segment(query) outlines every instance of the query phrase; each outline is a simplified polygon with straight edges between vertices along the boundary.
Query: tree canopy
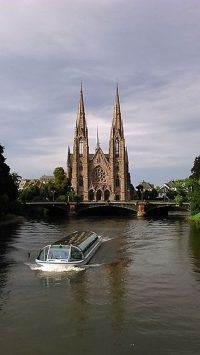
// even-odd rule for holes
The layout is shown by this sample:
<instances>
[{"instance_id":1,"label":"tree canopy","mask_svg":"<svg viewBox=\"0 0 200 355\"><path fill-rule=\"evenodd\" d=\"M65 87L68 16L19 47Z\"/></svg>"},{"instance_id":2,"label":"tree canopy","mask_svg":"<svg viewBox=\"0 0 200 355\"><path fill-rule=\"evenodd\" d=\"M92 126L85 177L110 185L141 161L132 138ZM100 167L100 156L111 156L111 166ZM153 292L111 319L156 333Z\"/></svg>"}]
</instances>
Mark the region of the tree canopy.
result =
<instances>
[{"instance_id":1,"label":"tree canopy","mask_svg":"<svg viewBox=\"0 0 200 355\"><path fill-rule=\"evenodd\" d=\"M191 174L192 173L190 177L193 179L200 179L200 154L199 156L195 158L193 166L191 170Z\"/></svg>"},{"instance_id":2,"label":"tree canopy","mask_svg":"<svg viewBox=\"0 0 200 355\"><path fill-rule=\"evenodd\" d=\"M191 202L191 211L193 215L199 213L200 211L200 156L199 156L195 158L193 166L191 170L192 176L191 174L190 178L192 182Z\"/></svg>"},{"instance_id":3,"label":"tree canopy","mask_svg":"<svg viewBox=\"0 0 200 355\"><path fill-rule=\"evenodd\" d=\"M16 200L18 196L18 190L16 182L13 177L13 176L10 172L10 168L5 162L6 159L3 154L4 152L4 148L1 144L0 147L0 215L3 213L8 213L11 208L12 202Z\"/></svg>"}]
</instances>

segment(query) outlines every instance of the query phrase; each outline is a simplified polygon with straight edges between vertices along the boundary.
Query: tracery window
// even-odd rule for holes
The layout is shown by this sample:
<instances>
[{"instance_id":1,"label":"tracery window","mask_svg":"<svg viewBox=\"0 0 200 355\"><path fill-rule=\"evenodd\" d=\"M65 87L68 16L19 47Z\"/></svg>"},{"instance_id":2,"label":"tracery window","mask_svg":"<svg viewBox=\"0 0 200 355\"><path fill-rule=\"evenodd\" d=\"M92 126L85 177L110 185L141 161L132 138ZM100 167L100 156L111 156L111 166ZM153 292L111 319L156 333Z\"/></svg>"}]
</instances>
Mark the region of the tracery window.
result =
<instances>
[{"instance_id":1,"label":"tracery window","mask_svg":"<svg viewBox=\"0 0 200 355\"><path fill-rule=\"evenodd\" d=\"M106 172L99 166L97 167L96 167L93 173L93 177L95 181L101 182L105 182L106 180Z\"/></svg>"}]
</instances>

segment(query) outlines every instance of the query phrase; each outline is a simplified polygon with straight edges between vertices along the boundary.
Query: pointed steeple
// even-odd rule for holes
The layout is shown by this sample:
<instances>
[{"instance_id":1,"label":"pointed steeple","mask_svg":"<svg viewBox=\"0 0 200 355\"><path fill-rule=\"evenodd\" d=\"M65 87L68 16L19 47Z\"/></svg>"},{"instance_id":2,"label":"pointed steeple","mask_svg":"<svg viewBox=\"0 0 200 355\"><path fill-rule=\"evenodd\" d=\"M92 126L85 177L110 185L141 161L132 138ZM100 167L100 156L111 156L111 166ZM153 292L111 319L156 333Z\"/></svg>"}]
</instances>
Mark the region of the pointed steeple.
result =
<instances>
[{"instance_id":1,"label":"pointed steeple","mask_svg":"<svg viewBox=\"0 0 200 355\"><path fill-rule=\"evenodd\" d=\"M114 105L113 119L112 124L112 129L111 134L119 133L122 138L124 134L123 131L123 124L121 116L120 102L119 97L119 93L118 82L117 84L116 93Z\"/></svg>"},{"instance_id":2,"label":"pointed steeple","mask_svg":"<svg viewBox=\"0 0 200 355\"><path fill-rule=\"evenodd\" d=\"M98 125L97 127L97 138L96 145L96 149L97 151L100 146L99 138L98 131Z\"/></svg>"},{"instance_id":3,"label":"pointed steeple","mask_svg":"<svg viewBox=\"0 0 200 355\"><path fill-rule=\"evenodd\" d=\"M85 116L84 102L82 86L82 81L81 83L80 96L78 108L77 119L76 123L76 127L79 133L83 134L85 137L87 130L87 128Z\"/></svg>"},{"instance_id":4,"label":"pointed steeple","mask_svg":"<svg viewBox=\"0 0 200 355\"><path fill-rule=\"evenodd\" d=\"M117 82L116 93L115 99L114 110L114 116L115 118L119 117L121 118L120 102L119 99L119 91L118 84Z\"/></svg>"}]
</instances>

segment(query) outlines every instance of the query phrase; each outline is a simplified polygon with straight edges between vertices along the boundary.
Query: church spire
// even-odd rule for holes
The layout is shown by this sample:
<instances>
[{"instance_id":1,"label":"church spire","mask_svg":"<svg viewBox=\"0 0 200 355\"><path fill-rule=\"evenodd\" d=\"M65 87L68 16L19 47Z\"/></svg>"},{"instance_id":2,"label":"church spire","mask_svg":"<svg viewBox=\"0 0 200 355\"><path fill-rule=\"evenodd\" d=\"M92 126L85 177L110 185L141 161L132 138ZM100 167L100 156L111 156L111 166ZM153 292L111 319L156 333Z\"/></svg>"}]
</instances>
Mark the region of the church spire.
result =
<instances>
[{"instance_id":1,"label":"church spire","mask_svg":"<svg viewBox=\"0 0 200 355\"><path fill-rule=\"evenodd\" d=\"M78 108L77 119L76 123L76 127L79 133L82 133L85 137L87 130L86 120L85 117L84 101L83 94L82 83L81 81L80 96Z\"/></svg>"},{"instance_id":2,"label":"church spire","mask_svg":"<svg viewBox=\"0 0 200 355\"><path fill-rule=\"evenodd\" d=\"M98 125L97 127L97 138L96 145L96 149L97 151L100 146L99 138L98 131Z\"/></svg>"},{"instance_id":3,"label":"church spire","mask_svg":"<svg viewBox=\"0 0 200 355\"><path fill-rule=\"evenodd\" d=\"M117 84L116 93L114 105L113 119L112 124L112 132L111 132L113 135L117 133L118 132L122 138L124 135L123 128L123 124L121 116L120 102L119 97L119 93L118 82Z\"/></svg>"}]
</instances>

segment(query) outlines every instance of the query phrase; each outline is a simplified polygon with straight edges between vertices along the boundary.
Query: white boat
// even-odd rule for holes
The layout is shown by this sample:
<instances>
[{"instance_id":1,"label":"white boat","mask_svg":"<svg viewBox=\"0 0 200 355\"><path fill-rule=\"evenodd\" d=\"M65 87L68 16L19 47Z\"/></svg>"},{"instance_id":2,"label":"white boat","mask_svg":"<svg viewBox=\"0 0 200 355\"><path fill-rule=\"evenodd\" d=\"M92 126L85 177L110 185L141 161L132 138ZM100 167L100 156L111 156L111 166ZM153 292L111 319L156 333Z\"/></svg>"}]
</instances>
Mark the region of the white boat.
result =
<instances>
[{"instance_id":1,"label":"white boat","mask_svg":"<svg viewBox=\"0 0 200 355\"><path fill-rule=\"evenodd\" d=\"M102 238L94 232L90 231L75 231L62 239L48 245L41 249L38 256L35 260L36 263L41 266L52 265L58 265L63 266L65 265L80 266L88 263L89 261L100 246L102 242Z\"/></svg>"}]
</instances>

